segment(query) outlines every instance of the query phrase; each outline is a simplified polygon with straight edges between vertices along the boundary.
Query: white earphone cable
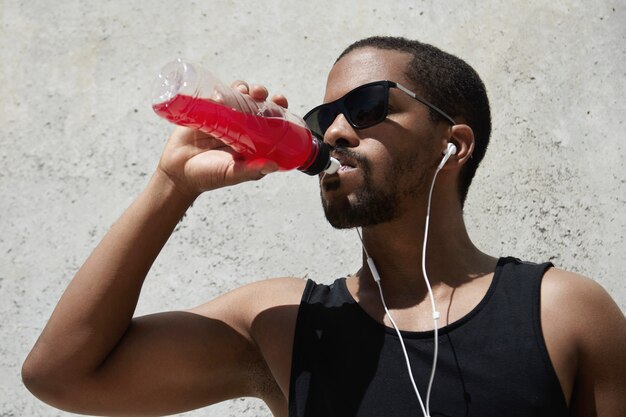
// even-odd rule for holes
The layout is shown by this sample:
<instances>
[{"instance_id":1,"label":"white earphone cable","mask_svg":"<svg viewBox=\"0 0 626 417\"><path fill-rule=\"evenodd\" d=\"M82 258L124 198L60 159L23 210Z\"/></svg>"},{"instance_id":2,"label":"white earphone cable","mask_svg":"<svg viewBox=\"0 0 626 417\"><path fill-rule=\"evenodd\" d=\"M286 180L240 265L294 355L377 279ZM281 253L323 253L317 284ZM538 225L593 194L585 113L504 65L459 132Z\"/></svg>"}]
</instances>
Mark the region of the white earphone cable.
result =
<instances>
[{"instance_id":1,"label":"white earphone cable","mask_svg":"<svg viewBox=\"0 0 626 417\"><path fill-rule=\"evenodd\" d=\"M432 366L427 391L425 408L414 378L411 366L410 361L401 332L396 324L387 307L380 282L380 277L373 260L370 256L364 244L362 236L358 228L356 229L362 244L363 249L366 255L368 265L375 281L378 286L382 303L386 314L395 330L399 339L405 359L410 379L423 413L425 417L430 417L430 398L435 374L438 355L438 321L440 315L436 308L434 296L426 271L426 254L431 204L435 181L439 172L449 157L448 153L440 165L437 167L431 183L428 200L422 252L422 271L430 299L434 324L434 346Z\"/></svg>"},{"instance_id":2,"label":"white earphone cable","mask_svg":"<svg viewBox=\"0 0 626 417\"><path fill-rule=\"evenodd\" d=\"M384 297L382 287L380 283L381 279L373 260L369 255L365 246L359 229L357 227L357 231L367 258L367 262L373 277L378 287L382 304L385 312L397 334L404 356L410 380L416 395L424 416L429 417L422 400L414 378L407 350L400 330L388 309Z\"/></svg>"},{"instance_id":3,"label":"white earphone cable","mask_svg":"<svg viewBox=\"0 0 626 417\"><path fill-rule=\"evenodd\" d=\"M432 367L427 390L426 401L426 405L427 417L430 417L430 398L435 374L438 355L438 320L440 316L439 312L437 311L434 296L426 270L426 256L428 233L429 228L431 204L435 181L438 174L442 167L442 164L440 164L434 174L429 193L423 243L422 258L422 273L427 287L432 309L432 315L434 322L434 346Z\"/></svg>"}]
</instances>

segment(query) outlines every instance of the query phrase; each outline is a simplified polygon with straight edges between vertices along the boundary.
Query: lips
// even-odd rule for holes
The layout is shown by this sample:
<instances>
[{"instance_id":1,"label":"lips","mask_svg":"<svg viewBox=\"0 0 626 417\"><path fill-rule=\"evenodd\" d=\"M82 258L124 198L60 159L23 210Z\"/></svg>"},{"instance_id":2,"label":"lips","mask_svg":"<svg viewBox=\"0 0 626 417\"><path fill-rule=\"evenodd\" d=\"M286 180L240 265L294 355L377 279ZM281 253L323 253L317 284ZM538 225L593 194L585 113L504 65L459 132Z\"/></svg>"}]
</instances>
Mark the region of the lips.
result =
<instances>
[{"instance_id":1,"label":"lips","mask_svg":"<svg viewBox=\"0 0 626 417\"><path fill-rule=\"evenodd\" d=\"M357 162L352 158L347 155L343 154L338 154L333 156L340 162L340 167L338 171L339 172L345 172L353 170L357 168L358 166Z\"/></svg>"},{"instance_id":2,"label":"lips","mask_svg":"<svg viewBox=\"0 0 626 417\"><path fill-rule=\"evenodd\" d=\"M349 164L346 164L342 163L338 171L339 172L347 172L356 169L356 167Z\"/></svg>"},{"instance_id":3,"label":"lips","mask_svg":"<svg viewBox=\"0 0 626 417\"><path fill-rule=\"evenodd\" d=\"M355 176L351 173L356 173L360 167L359 158L354 152L341 150L341 151L331 153L331 156L337 159L340 163L340 167L335 174L325 174L321 177L322 179L321 185L326 192L337 190L343 185L350 187L355 186L358 176Z\"/></svg>"}]
</instances>

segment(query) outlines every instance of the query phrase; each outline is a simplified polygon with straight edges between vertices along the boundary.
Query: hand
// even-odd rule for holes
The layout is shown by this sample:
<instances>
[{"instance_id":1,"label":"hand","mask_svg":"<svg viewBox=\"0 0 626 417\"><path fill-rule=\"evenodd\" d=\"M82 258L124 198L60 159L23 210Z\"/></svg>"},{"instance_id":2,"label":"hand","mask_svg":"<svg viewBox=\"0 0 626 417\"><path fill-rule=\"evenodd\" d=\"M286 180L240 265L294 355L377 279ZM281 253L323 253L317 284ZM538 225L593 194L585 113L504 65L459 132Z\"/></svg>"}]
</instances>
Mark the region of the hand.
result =
<instances>
[{"instance_id":1,"label":"hand","mask_svg":"<svg viewBox=\"0 0 626 417\"><path fill-rule=\"evenodd\" d=\"M245 160L233 149L208 134L188 128L177 126L174 130L166 145L158 166L157 171L164 174L174 185L181 192L193 198L197 197L202 192L236 184L247 181L260 179L269 173L278 170L277 164L267 160ZM249 94L255 101L263 101L267 99L268 92L264 86L255 86L249 87L245 82L237 81L231 86L238 89L245 94ZM288 104L286 98L280 94L271 98L275 103L286 108Z\"/></svg>"}]
</instances>

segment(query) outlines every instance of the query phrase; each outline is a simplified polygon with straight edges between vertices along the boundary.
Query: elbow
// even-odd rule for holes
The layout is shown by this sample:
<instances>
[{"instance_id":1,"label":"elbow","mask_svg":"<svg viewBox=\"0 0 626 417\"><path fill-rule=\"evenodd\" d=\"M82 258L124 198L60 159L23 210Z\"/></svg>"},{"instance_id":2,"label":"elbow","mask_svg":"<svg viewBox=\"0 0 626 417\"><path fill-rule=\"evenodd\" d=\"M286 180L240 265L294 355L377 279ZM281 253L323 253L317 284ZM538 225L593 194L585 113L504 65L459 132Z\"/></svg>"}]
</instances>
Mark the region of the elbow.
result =
<instances>
[{"instance_id":1,"label":"elbow","mask_svg":"<svg viewBox=\"0 0 626 417\"><path fill-rule=\"evenodd\" d=\"M45 393L49 393L54 384L50 382L51 377L47 375L42 366L38 365L32 357L32 352L24 362L21 369L21 376L23 384L32 394L43 401L48 402L44 399L49 395Z\"/></svg>"},{"instance_id":2,"label":"elbow","mask_svg":"<svg viewBox=\"0 0 626 417\"><path fill-rule=\"evenodd\" d=\"M45 361L39 361L35 359L32 351L22 365L21 372L21 376L23 384L32 394L40 400L57 408L63 408L59 406L65 396L63 379L51 369L45 365Z\"/></svg>"},{"instance_id":3,"label":"elbow","mask_svg":"<svg viewBox=\"0 0 626 417\"><path fill-rule=\"evenodd\" d=\"M27 358L22 365L21 372L21 376L23 384L29 391L35 395L38 390L37 386L41 386L41 377L38 372L37 368L32 365L31 361Z\"/></svg>"},{"instance_id":4,"label":"elbow","mask_svg":"<svg viewBox=\"0 0 626 417\"><path fill-rule=\"evenodd\" d=\"M85 402L86 394L85 388L88 384L88 378L76 374L70 366L54 366L53 361L49 359L50 355L42 354L34 349L22 364L21 373L22 383L37 399L55 408L76 414L94 414Z\"/></svg>"}]
</instances>

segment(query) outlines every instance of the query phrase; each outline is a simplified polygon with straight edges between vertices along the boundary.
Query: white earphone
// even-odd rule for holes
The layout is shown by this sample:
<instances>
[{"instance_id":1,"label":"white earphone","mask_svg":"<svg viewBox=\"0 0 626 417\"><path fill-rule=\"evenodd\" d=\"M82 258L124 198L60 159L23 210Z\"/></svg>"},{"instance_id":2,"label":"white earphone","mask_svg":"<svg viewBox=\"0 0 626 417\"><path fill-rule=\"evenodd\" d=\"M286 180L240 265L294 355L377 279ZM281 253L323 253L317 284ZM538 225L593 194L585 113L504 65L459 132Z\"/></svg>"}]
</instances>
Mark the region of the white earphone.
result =
<instances>
[{"instance_id":1,"label":"white earphone","mask_svg":"<svg viewBox=\"0 0 626 417\"><path fill-rule=\"evenodd\" d=\"M447 147L446 151L442 160L438 166L438 170L442 169L445 164L451 156L456 154L457 150L456 146L453 144L449 142L447 145Z\"/></svg>"}]
</instances>

